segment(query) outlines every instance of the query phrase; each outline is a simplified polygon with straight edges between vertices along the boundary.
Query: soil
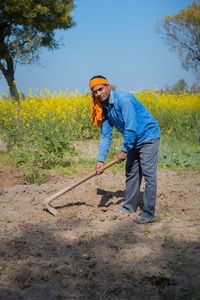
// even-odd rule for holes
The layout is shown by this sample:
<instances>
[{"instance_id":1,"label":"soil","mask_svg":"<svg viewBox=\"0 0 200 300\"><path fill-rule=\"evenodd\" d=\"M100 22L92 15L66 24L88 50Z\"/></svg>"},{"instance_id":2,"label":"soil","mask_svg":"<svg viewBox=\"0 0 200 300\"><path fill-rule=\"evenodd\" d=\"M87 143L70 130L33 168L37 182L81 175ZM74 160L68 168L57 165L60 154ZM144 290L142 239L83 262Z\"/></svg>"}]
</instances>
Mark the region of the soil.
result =
<instances>
[{"instance_id":1,"label":"soil","mask_svg":"<svg viewBox=\"0 0 200 300\"><path fill-rule=\"evenodd\" d=\"M53 201L52 205L58 209L58 214L53 216L45 210L44 199L50 195L79 180L81 175L63 176L52 175L48 182L40 185L25 184L22 175L15 169L0 169L0 299L52 300L57 299L151 299L200 299L200 173L191 171L175 171L166 169L158 171L158 189L155 224L137 225L134 221L141 210L142 204L141 197L137 213L119 213L112 211L122 206L124 194L124 183L125 177L123 172L112 173L112 167L101 175L91 179ZM141 193L144 188L143 183Z\"/></svg>"}]
</instances>

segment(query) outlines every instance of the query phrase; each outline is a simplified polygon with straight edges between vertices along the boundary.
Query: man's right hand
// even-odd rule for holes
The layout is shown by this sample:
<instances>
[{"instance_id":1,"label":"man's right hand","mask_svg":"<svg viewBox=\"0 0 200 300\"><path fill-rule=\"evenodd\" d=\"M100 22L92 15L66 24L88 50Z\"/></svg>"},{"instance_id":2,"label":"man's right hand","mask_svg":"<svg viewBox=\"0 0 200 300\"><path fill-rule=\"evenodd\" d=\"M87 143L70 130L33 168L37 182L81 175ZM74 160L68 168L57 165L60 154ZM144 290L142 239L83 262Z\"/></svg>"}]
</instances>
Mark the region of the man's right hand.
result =
<instances>
[{"instance_id":1,"label":"man's right hand","mask_svg":"<svg viewBox=\"0 0 200 300\"><path fill-rule=\"evenodd\" d=\"M98 161L96 165L95 171L96 169L96 174L98 175L104 172L103 171L102 169L100 172L100 170L104 165L104 163L99 161Z\"/></svg>"}]
</instances>

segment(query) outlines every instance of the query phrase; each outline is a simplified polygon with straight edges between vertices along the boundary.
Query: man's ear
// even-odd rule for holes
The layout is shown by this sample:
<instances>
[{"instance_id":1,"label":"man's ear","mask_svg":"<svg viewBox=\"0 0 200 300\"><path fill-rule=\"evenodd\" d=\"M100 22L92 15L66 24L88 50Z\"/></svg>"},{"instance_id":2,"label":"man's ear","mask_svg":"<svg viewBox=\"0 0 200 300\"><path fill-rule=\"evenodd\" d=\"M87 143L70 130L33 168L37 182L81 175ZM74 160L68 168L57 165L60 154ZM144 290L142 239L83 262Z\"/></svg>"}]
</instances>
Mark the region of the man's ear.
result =
<instances>
[{"instance_id":1,"label":"man's ear","mask_svg":"<svg viewBox=\"0 0 200 300\"><path fill-rule=\"evenodd\" d=\"M108 82L107 86L109 89L110 91L111 89L110 84Z\"/></svg>"}]
</instances>

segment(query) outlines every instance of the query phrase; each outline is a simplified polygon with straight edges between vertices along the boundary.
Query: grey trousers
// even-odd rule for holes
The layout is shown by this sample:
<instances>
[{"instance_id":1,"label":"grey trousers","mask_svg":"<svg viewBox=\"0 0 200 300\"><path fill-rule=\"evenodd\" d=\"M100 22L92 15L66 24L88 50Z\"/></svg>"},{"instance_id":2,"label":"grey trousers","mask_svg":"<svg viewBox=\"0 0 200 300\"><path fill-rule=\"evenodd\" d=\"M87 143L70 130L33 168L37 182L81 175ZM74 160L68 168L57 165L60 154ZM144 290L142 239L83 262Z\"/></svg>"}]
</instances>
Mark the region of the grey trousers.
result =
<instances>
[{"instance_id":1,"label":"grey trousers","mask_svg":"<svg viewBox=\"0 0 200 300\"><path fill-rule=\"evenodd\" d=\"M145 184L145 190L143 196L144 205L141 214L142 216L151 221L153 221L155 216L155 209L157 190L157 159L158 155L159 139L153 139L138 146L133 149L128 150L126 166L126 184L125 197L123 207L130 211L136 211L138 202L139 195L142 176L144 176Z\"/></svg>"}]
</instances>

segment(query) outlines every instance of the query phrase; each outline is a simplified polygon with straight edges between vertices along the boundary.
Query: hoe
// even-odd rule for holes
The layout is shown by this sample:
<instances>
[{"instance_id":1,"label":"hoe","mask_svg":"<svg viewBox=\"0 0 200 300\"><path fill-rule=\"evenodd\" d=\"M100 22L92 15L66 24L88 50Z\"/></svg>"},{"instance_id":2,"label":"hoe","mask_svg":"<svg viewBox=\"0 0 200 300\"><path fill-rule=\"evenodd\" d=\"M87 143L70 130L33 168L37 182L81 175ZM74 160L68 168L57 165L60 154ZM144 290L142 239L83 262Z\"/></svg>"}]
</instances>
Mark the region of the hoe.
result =
<instances>
[{"instance_id":1,"label":"hoe","mask_svg":"<svg viewBox=\"0 0 200 300\"><path fill-rule=\"evenodd\" d=\"M46 208L52 215L56 215L58 212L51 204L51 202L60 196L67 192L71 190L82 183L95 176L96 174L97 176L96 171L93 171L85 177L80 180L77 182L61 190L56 193L45 199ZM115 157L115 159L111 161L105 165L100 169L100 171L102 170L103 171L113 165L113 164L117 163L117 159Z\"/></svg>"}]
</instances>

